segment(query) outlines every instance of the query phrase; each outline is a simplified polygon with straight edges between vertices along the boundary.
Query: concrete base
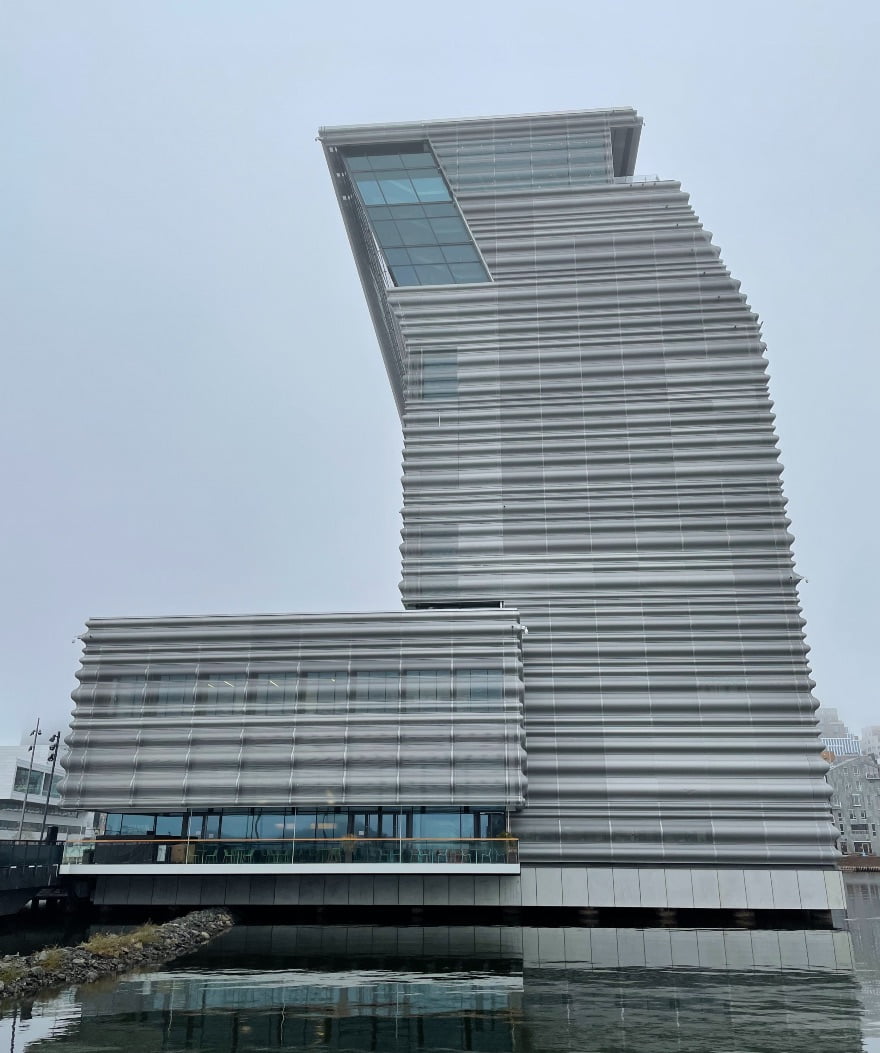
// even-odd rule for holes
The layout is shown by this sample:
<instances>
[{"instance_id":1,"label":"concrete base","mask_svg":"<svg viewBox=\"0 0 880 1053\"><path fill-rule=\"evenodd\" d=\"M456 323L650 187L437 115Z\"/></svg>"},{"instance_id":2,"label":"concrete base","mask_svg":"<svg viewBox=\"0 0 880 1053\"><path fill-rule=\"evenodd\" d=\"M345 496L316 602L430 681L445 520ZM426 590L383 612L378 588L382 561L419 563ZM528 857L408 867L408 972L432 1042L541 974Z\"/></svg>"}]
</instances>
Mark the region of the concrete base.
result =
<instances>
[{"instance_id":1,"label":"concrete base","mask_svg":"<svg viewBox=\"0 0 880 1053\"><path fill-rule=\"evenodd\" d=\"M470 874L325 874L98 875L93 902L102 906L181 906L185 905L274 906L490 906L510 908L579 908L841 912L846 907L842 876L835 869L746 869L523 866L520 875Z\"/></svg>"}]
</instances>

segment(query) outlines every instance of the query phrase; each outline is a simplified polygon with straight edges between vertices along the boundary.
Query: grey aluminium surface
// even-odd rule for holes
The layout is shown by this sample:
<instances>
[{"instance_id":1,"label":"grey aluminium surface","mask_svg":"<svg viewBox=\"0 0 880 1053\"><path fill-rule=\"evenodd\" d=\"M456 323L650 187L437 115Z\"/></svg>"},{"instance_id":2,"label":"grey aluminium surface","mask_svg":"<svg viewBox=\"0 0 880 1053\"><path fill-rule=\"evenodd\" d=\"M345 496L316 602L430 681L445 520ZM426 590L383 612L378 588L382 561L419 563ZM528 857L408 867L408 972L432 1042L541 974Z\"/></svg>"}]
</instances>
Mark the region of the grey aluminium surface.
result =
<instances>
[{"instance_id":1,"label":"grey aluminium surface","mask_svg":"<svg viewBox=\"0 0 880 1053\"><path fill-rule=\"evenodd\" d=\"M403 600L408 609L501 602L519 608L524 622L525 715L529 766L528 806L514 821L523 861L633 864L826 865L836 856L818 735L759 322L677 182L631 178L641 119L630 109L571 114L321 129L321 137L401 415L404 435ZM345 150L382 143L428 143L492 279L486 283L395 288L346 172ZM605 143L604 173L579 171L570 159L585 141Z\"/></svg>"},{"instance_id":2,"label":"grey aluminium surface","mask_svg":"<svg viewBox=\"0 0 880 1053\"><path fill-rule=\"evenodd\" d=\"M178 811L183 808L256 808L390 806L519 808L525 796L521 635L517 612L509 610L412 613L101 619L90 620L86 634L63 793L68 807L125 812Z\"/></svg>"}]
</instances>

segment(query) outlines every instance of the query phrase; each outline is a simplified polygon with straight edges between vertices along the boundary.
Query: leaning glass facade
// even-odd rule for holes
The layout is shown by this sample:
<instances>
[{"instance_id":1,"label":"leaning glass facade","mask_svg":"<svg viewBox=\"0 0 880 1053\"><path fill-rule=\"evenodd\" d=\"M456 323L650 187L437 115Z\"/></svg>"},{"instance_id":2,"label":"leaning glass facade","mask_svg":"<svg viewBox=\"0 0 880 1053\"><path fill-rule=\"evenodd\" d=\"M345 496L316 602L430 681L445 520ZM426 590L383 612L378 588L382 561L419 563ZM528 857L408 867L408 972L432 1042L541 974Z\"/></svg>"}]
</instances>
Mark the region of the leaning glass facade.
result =
<instances>
[{"instance_id":1,"label":"leaning glass facade","mask_svg":"<svg viewBox=\"0 0 880 1053\"><path fill-rule=\"evenodd\" d=\"M416 143L376 150L354 149L345 153L345 164L395 286L442 285L488 282L489 276L437 162L426 143Z\"/></svg>"}]
</instances>

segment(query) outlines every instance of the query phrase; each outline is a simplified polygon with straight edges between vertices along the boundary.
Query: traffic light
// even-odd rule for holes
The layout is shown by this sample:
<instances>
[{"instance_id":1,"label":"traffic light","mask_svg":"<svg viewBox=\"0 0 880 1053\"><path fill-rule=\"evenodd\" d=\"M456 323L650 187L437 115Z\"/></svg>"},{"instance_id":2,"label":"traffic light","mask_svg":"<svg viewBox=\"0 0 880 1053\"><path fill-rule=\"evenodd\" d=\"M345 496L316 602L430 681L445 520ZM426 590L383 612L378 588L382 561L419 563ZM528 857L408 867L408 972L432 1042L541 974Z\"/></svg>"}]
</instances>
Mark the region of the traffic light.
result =
<instances>
[{"instance_id":1,"label":"traffic light","mask_svg":"<svg viewBox=\"0 0 880 1053\"><path fill-rule=\"evenodd\" d=\"M56 732L49 738L49 750L47 762L52 763L56 762L60 740L60 732Z\"/></svg>"}]
</instances>

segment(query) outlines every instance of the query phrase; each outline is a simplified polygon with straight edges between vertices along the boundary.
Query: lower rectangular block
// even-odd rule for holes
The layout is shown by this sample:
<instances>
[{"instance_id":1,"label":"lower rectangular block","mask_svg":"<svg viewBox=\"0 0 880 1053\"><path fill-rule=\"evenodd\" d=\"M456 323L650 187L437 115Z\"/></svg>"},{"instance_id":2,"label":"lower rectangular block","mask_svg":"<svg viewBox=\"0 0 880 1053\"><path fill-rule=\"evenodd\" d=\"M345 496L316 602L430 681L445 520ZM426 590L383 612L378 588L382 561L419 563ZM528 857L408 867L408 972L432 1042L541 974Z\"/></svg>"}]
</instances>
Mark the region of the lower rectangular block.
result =
<instances>
[{"instance_id":1,"label":"lower rectangular block","mask_svg":"<svg viewBox=\"0 0 880 1053\"><path fill-rule=\"evenodd\" d=\"M299 901L300 878L296 875L279 875L276 882L275 897L275 904L281 906L297 905Z\"/></svg>"},{"instance_id":2,"label":"lower rectangular block","mask_svg":"<svg viewBox=\"0 0 880 1053\"><path fill-rule=\"evenodd\" d=\"M713 869L694 868L690 871L693 891L693 904L694 908L711 909L717 909L720 905L720 893L718 883L718 872Z\"/></svg>"},{"instance_id":3,"label":"lower rectangular block","mask_svg":"<svg viewBox=\"0 0 880 1053\"><path fill-rule=\"evenodd\" d=\"M469 875L450 875L449 880L449 906L457 905L472 906L474 903L474 878Z\"/></svg>"},{"instance_id":4,"label":"lower rectangular block","mask_svg":"<svg viewBox=\"0 0 880 1053\"><path fill-rule=\"evenodd\" d=\"M497 906L500 900L499 891L499 878L494 875L474 875L474 901L475 905Z\"/></svg>"},{"instance_id":5,"label":"lower rectangular block","mask_svg":"<svg viewBox=\"0 0 880 1053\"><path fill-rule=\"evenodd\" d=\"M585 867L565 867L561 869L562 891L562 905L567 906L578 907L587 905L587 877Z\"/></svg>"},{"instance_id":6,"label":"lower rectangular block","mask_svg":"<svg viewBox=\"0 0 880 1053\"><path fill-rule=\"evenodd\" d=\"M612 873L614 892L614 906L620 908L640 907L641 903L639 887L639 877L638 870L634 868L613 867Z\"/></svg>"},{"instance_id":7,"label":"lower rectangular block","mask_svg":"<svg viewBox=\"0 0 880 1053\"><path fill-rule=\"evenodd\" d=\"M399 902L399 898L398 878L394 875L375 875L374 880L374 905L393 905Z\"/></svg>"},{"instance_id":8,"label":"lower rectangular block","mask_svg":"<svg viewBox=\"0 0 880 1053\"><path fill-rule=\"evenodd\" d=\"M446 906L449 902L449 890L448 877L444 875L425 875L424 879L423 892L424 904L427 906Z\"/></svg>"},{"instance_id":9,"label":"lower rectangular block","mask_svg":"<svg viewBox=\"0 0 880 1053\"><path fill-rule=\"evenodd\" d=\"M370 875L352 875L349 888L349 905L361 905L365 906L372 905L374 901L373 877Z\"/></svg>"},{"instance_id":10,"label":"lower rectangular block","mask_svg":"<svg viewBox=\"0 0 880 1053\"><path fill-rule=\"evenodd\" d=\"M540 867L536 869L538 906L545 907L556 907L562 905L562 885L561 868L555 867Z\"/></svg>"},{"instance_id":11,"label":"lower rectangular block","mask_svg":"<svg viewBox=\"0 0 880 1053\"><path fill-rule=\"evenodd\" d=\"M424 902L424 878L420 875L401 875L399 878L399 903L402 905L416 905L421 906Z\"/></svg>"},{"instance_id":12,"label":"lower rectangular block","mask_svg":"<svg viewBox=\"0 0 880 1053\"><path fill-rule=\"evenodd\" d=\"M806 910L828 910L828 899L824 872L820 870L806 871L802 870L797 873L801 907Z\"/></svg>"},{"instance_id":13,"label":"lower rectangular block","mask_svg":"<svg viewBox=\"0 0 880 1053\"><path fill-rule=\"evenodd\" d=\"M668 904L666 886L665 871L658 868L640 868L639 873L639 880L640 902L642 907L651 908L666 908Z\"/></svg>"},{"instance_id":14,"label":"lower rectangular block","mask_svg":"<svg viewBox=\"0 0 880 1053\"><path fill-rule=\"evenodd\" d=\"M611 868L589 868L588 873L588 904L592 907L614 907L614 888Z\"/></svg>"}]
</instances>

